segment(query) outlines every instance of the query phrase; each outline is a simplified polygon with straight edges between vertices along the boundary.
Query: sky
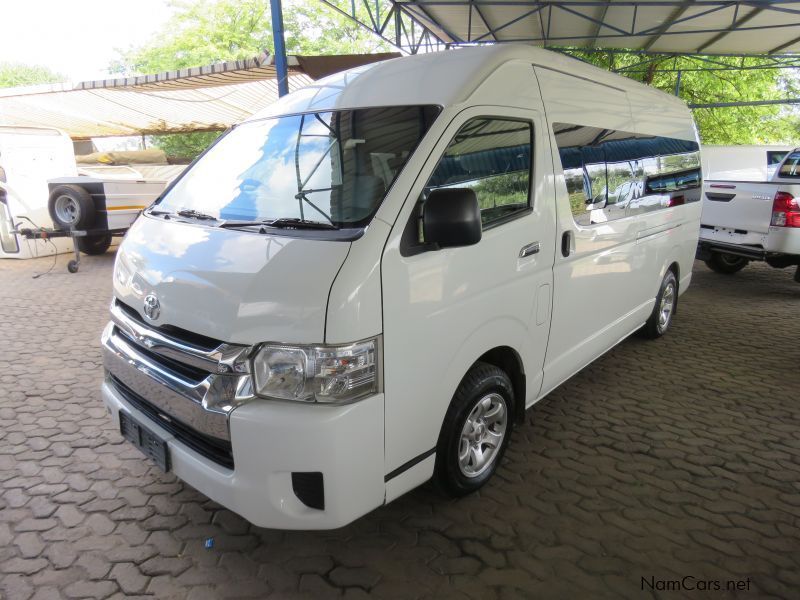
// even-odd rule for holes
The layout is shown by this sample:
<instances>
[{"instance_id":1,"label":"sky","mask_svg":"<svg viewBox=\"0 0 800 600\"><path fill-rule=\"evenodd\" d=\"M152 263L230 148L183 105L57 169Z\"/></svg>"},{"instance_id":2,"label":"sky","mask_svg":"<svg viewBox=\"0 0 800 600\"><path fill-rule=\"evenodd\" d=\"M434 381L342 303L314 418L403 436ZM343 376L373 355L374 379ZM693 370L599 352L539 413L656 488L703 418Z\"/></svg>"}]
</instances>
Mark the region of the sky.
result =
<instances>
[{"instance_id":1,"label":"sky","mask_svg":"<svg viewBox=\"0 0 800 600\"><path fill-rule=\"evenodd\" d=\"M124 49L140 45L163 25L171 13L166 0L0 0L2 8L2 31L0 35L0 62L12 62L43 65L75 82L108 77L107 67L118 55L115 49Z\"/></svg>"}]
</instances>

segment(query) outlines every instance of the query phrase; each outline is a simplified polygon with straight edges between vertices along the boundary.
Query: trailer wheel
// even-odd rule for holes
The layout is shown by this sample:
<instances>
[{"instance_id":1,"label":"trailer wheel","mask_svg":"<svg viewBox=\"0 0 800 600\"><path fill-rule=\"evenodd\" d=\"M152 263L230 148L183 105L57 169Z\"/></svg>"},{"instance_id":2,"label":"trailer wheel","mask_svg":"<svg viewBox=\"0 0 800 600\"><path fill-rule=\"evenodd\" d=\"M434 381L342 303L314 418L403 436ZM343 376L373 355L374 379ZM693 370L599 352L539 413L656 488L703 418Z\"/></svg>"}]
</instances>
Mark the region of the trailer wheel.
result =
<instances>
[{"instance_id":1,"label":"trailer wheel","mask_svg":"<svg viewBox=\"0 0 800 600\"><path fill-rule=\"evenodd\" d=\"M80 251L88 255L101 255L105 253L111 245L112 237L110 234L99 234L97 235L90 235L77 238L77 246Z\"/></svg>"},{"instance_id":2,"label":"trailer wheel","mask_svg":"<svg viewBox=\"0 0 800 600\"><path fill-rule=\"evenodd\" d=\"M707 266L712 270L718 273L727 274L733 274L743 269L750 261L743 257L724 253L714 252L708 260L704 261Z\"/></svg>"},{"instance_id":3,"label":"trailer wheel","mask_svg":"<svg viewBox=\"0 0 800 600\"><path fill-rule=\"evenodd\" d=\"M78 229L89 229L95 223L95 207L92 197L82 186L66 184L55 187L49 196L48 207L50 215L55 225L63 230Z\"/></svg>"}]
</instances>

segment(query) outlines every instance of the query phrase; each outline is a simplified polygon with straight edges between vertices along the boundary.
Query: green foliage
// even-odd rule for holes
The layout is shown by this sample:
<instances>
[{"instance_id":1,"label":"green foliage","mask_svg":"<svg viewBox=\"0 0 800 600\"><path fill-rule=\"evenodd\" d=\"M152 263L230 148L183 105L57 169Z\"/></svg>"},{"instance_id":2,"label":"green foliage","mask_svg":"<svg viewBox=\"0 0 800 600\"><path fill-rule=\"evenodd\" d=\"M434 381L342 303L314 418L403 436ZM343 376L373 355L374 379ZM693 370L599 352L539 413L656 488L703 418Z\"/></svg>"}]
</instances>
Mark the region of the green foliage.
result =
<instances>
[{"instance_id":1,"label":"green foliage","mask_svg":"<svg viewBox=\"0 0 800 600\"><path fill-rule=\"evenodd\" d=\"M273 52L270 5L269 0L172 0L174 14L162 30L141 47L120 51L120 58L111 64L109 71L125 75L147 74L255 57L265 51ZM389 49L384 42L348 19L319 2L291 0L284 2L284 24L287 52L293 54L320 55L385 51ZM172 159L192 159L205 149L220 133L202 132L151 136L150 143L160 148Z\"/></svg>"},{"instance_id":2,"label":"green foliage","mask_svg":"<svg viewBox=\"0 0 800 600\"><path fill-rule=\"evenodd\" d=\"M189 162L202 152L215 140L220 136L222 132L200 132L158 135L150 136L148 138L149 143L154 146L163 150L171 161L180 162Z\"/></svg>"},{"instance_id":3,"label":"green foliage","mask_svg":"<svg viewBox=\"0 0 800 600\"><path fill-rule=\"evenodd\" d=\"M120 51L120 58L111 64L110 71L122 74L147 74L254 57L265 51L273 52L270 0L172 0L173 16L156 35L141 47ZM284 24L287 52L291 54L326 55L331 54L364 53L390 49L384 42L355 23L321 3L298 0L284 1Z\"/></svg>"},{"instance_id":4,"label":"green foliage","mask_svg":"<svg viewBox=\"0 0 800 600\"><path fill-rule=\"evenodd\" d=\"M252 58L272 46L272 36L269 24L269 0L230 0L220 1L200 0L196 2L185 0L174 0L170 3L174 10L172 18L147 42L141 47L120 51L120 58L112 63L110 70L115 73L126 74L148 74L205 65L225 61Z\"/></svg>"},{"instance_id":5,"label":"green foliage","mask_svg":"<svg viewBox=\"0 0 800 600\"><path fill-rule=\"evenodd\" d=\"M27 65L16 63L0 62L0 88L59 82L66 79L43 65Z\"/></svg>"},{"instance_id":6,"label":"green foliage","mask_svg":"<svg viewBox=\"0 0 800 600\"><path fill-rule=\"evenodd\" d=\"M677 83L677 72L657 71L659 67L681 70L680 97L689 103L703 103L779 99L797 96L800 85L790 70L753 68L770 63L768 59L755 57L751 58L713 57L710 62L697 59L594 52L590 53L575 51L574 56L603 68L617 70L623 75L673 94ZM796 111L782 106L694 109L694 116L703 143L731 145L740 144L795 143L800 125L800 117ZM711 70L725 65L734 66L739 70Z\"/></svg>"}]
</instances>

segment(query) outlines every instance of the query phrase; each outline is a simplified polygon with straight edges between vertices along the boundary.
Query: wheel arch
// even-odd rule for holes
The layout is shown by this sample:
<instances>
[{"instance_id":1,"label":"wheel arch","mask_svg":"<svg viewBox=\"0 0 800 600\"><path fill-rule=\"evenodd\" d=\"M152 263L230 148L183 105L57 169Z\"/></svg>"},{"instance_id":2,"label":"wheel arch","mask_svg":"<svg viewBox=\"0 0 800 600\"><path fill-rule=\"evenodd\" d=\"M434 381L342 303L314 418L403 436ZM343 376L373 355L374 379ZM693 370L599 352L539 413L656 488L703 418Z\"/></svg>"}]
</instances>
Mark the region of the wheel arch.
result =
<instances>
[{"instance_id":1,"label":"wheel arch","mask_svg":"<svg viewBox=\"0 0 800 600\"><path fill-rule=\"evenodd\" d=\"M512 381L515 398L515 419L524 415L527 396L536 383L528 381L530 367L526 372L526 348L533 343L541 343L541 340L530 339L531 332L522 321L512 318L503 317L493 319L481 325L468 335L458 344L459 350L450 361L442 380L441 397L447 397L447 402L441 407L440 424L444 418L445 413L458 387L472 367L479 362L486 362L504 370Z\"/></svg>"},{"instance_id":2,"label":"wheel arch","mask_svg":"<svg viewBox=\"0 0 800 600\"><path fill-rule=\"evenodd\" d=\"M518 352L509 346L497 346L487 351L478 358L470 367L470 370L477 362L482 362L494 365L504 371L509 377L512 383L515 399L515 412L514 417L517 422L524 420L526 397L526 381L524 367L522 360Z\"/></svg>"}]
</instances>

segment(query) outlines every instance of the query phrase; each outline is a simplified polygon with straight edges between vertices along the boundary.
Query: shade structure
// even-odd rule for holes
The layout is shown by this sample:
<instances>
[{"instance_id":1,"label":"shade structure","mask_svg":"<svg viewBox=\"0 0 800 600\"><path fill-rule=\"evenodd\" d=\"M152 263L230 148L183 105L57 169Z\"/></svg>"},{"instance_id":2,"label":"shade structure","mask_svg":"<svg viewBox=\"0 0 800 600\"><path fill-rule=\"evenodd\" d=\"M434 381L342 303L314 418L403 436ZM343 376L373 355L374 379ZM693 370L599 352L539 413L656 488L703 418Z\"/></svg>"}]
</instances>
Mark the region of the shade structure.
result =
<instances>
[{"instance_id":1,"label":"shade structure","mask_svg":"<svg viewBox=\"0 0 800 600\"><path fill-rule=\"evenodd\" d=\"M393 20L385 16L409 17L439 42L449 45L502 42L527 42L549 47L616 48L679 54L724 54L747 55L800 52L800 3L793 0L754 1L744 2L717 0L559 0L545 1L523 0L379 0L368 7L369 18L353 14L368 26L370 22L383 23L381 34L394 41L389 31ZM349 0L322 0L348 14Z\"/></svg>"},{"instance_id":2,"label":"shade structure","mask_svg":"<svg viewBox=\"0 0 800 600\"><path fill-rule=\"evenodd\" d=\"M278 98L275 66L272 56L266 53L256 58L150 75L66 84L35 86L0 90L0 125L28 127L44 127L61 129L74 139L109 136L174 133L224 129L243 120ZM289 56L289 90L294 91L325 75L355 66L399 56L396 52L370 55L313 56Z\"/></svg>"}]
</instances>

